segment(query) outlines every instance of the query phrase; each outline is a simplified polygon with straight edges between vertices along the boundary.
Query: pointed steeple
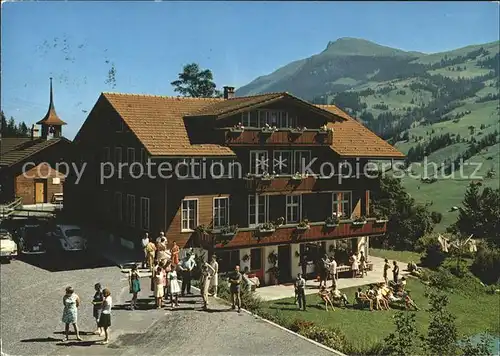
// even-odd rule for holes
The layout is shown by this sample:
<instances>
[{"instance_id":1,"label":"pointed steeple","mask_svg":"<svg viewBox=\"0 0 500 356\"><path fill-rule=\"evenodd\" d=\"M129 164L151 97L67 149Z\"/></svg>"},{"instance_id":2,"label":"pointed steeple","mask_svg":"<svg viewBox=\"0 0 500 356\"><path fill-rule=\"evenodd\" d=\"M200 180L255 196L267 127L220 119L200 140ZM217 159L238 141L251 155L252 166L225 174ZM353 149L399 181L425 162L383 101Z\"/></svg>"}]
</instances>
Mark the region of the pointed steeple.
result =
<instances>
[{"instance_id":1,"label":"pointed steeple","mask_svg":"<svg viewBox=\"0 0 500 356\"><path fill-rule=\"evenodd\" d=\"M50 100L49 107L47 113L42 120L41 120L36 123L42 125L42 137L46 139L49 133L53 133L55 137L60 137L62 129L61 126L67 124L59 118L56 112L53 100L53 95L52 78L50 78Z\"/></svg>"}]
</instances>

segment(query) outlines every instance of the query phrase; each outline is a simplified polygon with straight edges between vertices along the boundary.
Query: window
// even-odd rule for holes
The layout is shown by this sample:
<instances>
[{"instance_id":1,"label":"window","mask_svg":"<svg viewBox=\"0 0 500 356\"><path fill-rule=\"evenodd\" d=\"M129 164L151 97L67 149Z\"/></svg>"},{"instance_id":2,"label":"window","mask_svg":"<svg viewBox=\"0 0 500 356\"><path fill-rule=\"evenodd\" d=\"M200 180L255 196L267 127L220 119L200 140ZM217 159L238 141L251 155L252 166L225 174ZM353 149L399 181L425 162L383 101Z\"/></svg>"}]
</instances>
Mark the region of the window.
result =
<instances>
[{"instance_id":1,"label":"window","mask_svg":"<svg viewBox=\"0 0 500 356\"><path fill-rule=\"evenodd\" d=\"M238 248L237 250L223 251L225 250L217 251L217 258L219 262L219 272L224 273L234 271L234 269L236 265L240 265L240 251Z\"/></svg>"},{"instance_id":2,"label":"window","mask_svg":"<svg viewBox=\"0 0 500 356\"><path fill-rule=\"evenodd\" d=\"M141 197L141 228L145 230L148 230L150 226L150 202L149 198L143 197Z\"/></svg>"},{"instance_id":3,"label":"window","mask_svg":"<svg viewBox=\"0 0 500 356\"><path fill-rule=\"evenodd\" d=\"M249 207L248 208L248 223L249 227L254 227L264 223L268 221L268 217L269 203L268 195L249 195L248 200Z\"/></svg>"},{"instance_id":4,"label":"window","mask_svg":"<svg viewBox=\"0 0 500 356\"><path fill-rule=\"evenodd\" d=\"M133 148L127 148L127 161L129 166L129 168L131 164L135 162L135 149Z\"/></svg>"},{"instance_id":5,"label":"window","mask_svg":"<svg viewBox=\"0 0 500 356\"><path fill-rule=\"evenodd\" d=\"M102 162L110 162L111 160L110 152L110 148L108 147L104 147L103 149L103 153Z\"/></svg>"},{"instance_id":6,"label":"window","mask_svg":"<svg viewBox=\"0 0 500 356\"><path fill-rule=\"evenodd\" d=\"M288 115L288 127L293 128L299 127L298 126L298 121L296 116L294 116Z\"/></svg>"},{"instance_id":7,"label":"window","mask_svg":"<svg viewBox=\"0 0 500 356\"><path fill-rule=\"evenodd\" d=\"M259 126L257 127L265 127L268 122L267 119L267 111L259 110L258 113L259 119L258 124L259 122Z\"/></svg>"},{"instance_id":8,"label":"window","mask_svg":"<svg viewBox=\"0 0 500 356\"><path fill-rule=\"evenodd\" d=\"M126 214L126 220L129 225L133 227L135 226L135 196L133 195L127 194Z\"/></svg>"},{"instance_id":9,"label":"window","mask_svg":"<svg viewBox=\"0 0 500 356\"><path fill-rule=\"evenodd\" d=\"M115 147L115 166L117 166L118 168L119 163L123 162L122 161L122 148L120 147Z\"/></svg>"},{"instance_id":10,"label":"window","mask_svg":"<svg viewBox=\"0 0 500 356\"><path fill-rule=\"evenodd\" d=\"M214 198L213 207L213 224L214 228L219 228L224 226L229 225L229 198L225 197L220 198Z\"/></svg>"},{"instance_id":11,"label":"window","mask_svg":"<svg viewBox=\"0 0 500 356\"><path fill-rule=\"evenodd\" d=\"M279 126L279 122L280 112L278 111L274 111L274 110L272 111L268 111L267 121L270 126L274 126L278 127Z\"/></svg>"},{"instance_id":12,"label":"window","mask_svg":"<svg viewBox=\"0 0 500 356\"><path fill-rule=\"evenodd\" d=\"M295 158L294 171L302 174L305 173L306 168L304 167L307 167L311 160L311 151L295 151Z\"/></svg>"},{"instance_id":13,"label":"window","mask_svg":"<svg viewBox=\"0 0 500 356\"><path fill-rule=\"evenodd\" d=\"M332 213L342 213L342 217L343 216L347 218L350 218L352 213L352 192L332 192Z\"/></svg>"},{"instance_id":14,"label":"window","mask_svg":"<svg viewBox=\"0 0 500 356\"><path fill-rule=\"evenodd\" d=\"M122 203L122 193L120 192L115 192L114 200L115 202L115 207L116 217L118 221L122 221L123 220Z\"/></svg>"},{"instance_id":15,"label":"window","mask_svg":"<svg viewBox=\"0 0 500 356\"><path fill-rule=\"evenodd\" d=\"M177 170L179 174L178 179L202 179L201 172L201 166L202 162L198 159L190 158L192 159L184 159L179 161Z\"/></svg>"},{"instance_id":16,"label":"window","mask_svg":"<svg viewBox=\"0 0 500 356\"><path fill-rule=\"evenodd\" d=\"M250 270L253 271L260 270L262 267L262 252L261 248L255 248L250 250Z\"/></svg>"},{"instance_id":17,"label":"window","mask_svg":"<svg viewBox=\"0 0 500 356\"><path fill-rule=\"evenodd\" d=\"M122 119L120 118L118 118L116 122L116 132L123 132L124 130L124 123Z\"/></svg>"},{"instance_id":18,"label":"window","mask_svg":"<svg viewBox=\"0 0 500 356\"><path fill-rule=\"evenodd\" d=\"M262 151L258 150L260 151L250 151L250 173L252 174L261 175L265 172L268 172L269 167L268 156L268 152L266 151Z\"/></svg>"},{"instance_id":19,"label":"window","mask_svg":"<svg viewBox=\"0 0 500 356\"><path fill-rule=\"evenodd\" d=\"M198 224L197 209L198 203L198 199L186 199L182 201L181 231L193 231Z\"/></svg>"},{"instance_id":20,"label":"window","mask_svg":"<svg viewBox=\"0 0 500 356\"><path fill-rule=\"evenodd\" d=\"M292 174L296 172L292 172L293 164L292 160L293 156L292 151L290 151L276 150L275 152L274 150L273 167L273 171L274 171L278 174Z\"/></svg>"},{"instance_id":21,"label":"window","mask_svg":"<svg viewBox=\"0 0 500 356\"><path fill-rule=\"evenodd\" d=\"M300 222L301 218L301 208L302 196L300 195L287 195L286 198L286 223L296 223Z\"/></svg>"}]
</instances>

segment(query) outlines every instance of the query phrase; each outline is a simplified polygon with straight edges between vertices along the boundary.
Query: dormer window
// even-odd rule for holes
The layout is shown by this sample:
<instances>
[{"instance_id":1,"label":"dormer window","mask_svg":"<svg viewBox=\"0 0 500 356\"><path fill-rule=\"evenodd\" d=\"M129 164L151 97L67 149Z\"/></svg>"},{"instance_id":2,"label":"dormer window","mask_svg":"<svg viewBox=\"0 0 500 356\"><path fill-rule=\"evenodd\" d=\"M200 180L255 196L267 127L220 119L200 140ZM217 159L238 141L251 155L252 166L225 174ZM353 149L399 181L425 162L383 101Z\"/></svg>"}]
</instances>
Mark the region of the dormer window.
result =
<instances>
[{"instance_id":1,"label":"dormer window","mask_svg":"<svg viewBox=\"0 0 500 356\"><path fill-rule=\"evenodd\" d=\"M254 111L242 113L241 123L246 127L251 128L263 128L267 125L271 127L284 128L293 128L297 127L297 117L285 111L275 110L256 110Z\"/></svg>"}]
</instances>

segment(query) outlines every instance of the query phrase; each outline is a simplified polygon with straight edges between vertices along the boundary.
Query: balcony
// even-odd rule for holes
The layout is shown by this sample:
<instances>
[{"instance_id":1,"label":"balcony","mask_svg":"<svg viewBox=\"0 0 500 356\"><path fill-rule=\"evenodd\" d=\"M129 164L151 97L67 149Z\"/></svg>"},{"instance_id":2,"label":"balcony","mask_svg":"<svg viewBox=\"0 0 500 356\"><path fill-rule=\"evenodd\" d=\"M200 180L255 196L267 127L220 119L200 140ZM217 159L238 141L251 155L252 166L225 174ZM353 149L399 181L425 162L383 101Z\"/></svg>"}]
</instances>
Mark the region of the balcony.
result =
<instances>
[{"instance_id":1,"label":"balcony","mask_svg":"<svg viewBox=\"0 0 500 356\"><path fill-rule=\"evenodd\" d=\"M270 130L255 128L246 128L242 129L228 128L224 129L224 143L230 146L249 145L285 145L308 146L330 146L333 142L333 130L311 129L298 130L288 129L270 129Z\"/></svg>"},{"instance_id":2,"label":"balcony","mask_svg":"<svg viewBox=\"0 0 500 356\"><path fill-rule=\"evenodd\" d=\"M360 236L381 235L386 233L387 221L379 221L374 218L368 218L365 224L357 224L352 220L341 220L338 226L331 226L327 227L324 222L320 222L310 223L308 230L301 230L297 228L297 224L277 226L274 231L260 232L255 228L242 228L237 231L235 235L228 238L223 238L215 233L214 238L216 248L237 248L256 247L266 245L270 245L308 242L335 239L351 238Z\"/></svg>"},{"instance_id":3,"label":"balcony","mask_svg":"<svg viewBox=\"0 0 500 356\"><path fill-rule=\"evenodd\" d=\"M262 192L273 192L312 191L318 178L313 176L295 177L291 175L277 175L272 177L254 176L249 176L245 178L245 182L247 190Z\"/></svg>"}]
</instances>

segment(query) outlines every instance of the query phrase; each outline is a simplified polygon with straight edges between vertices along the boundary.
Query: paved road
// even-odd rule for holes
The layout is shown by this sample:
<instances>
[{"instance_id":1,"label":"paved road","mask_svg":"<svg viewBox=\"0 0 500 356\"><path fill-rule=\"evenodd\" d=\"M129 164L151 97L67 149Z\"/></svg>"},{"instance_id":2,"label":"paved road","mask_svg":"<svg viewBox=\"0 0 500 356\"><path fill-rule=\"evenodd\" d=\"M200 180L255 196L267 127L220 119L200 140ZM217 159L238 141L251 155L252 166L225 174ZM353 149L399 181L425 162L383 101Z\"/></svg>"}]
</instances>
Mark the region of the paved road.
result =
<instances>
[{"instance_id":1,"label":"paved road","mask_svg":"<svg viewBox=\"0 0 500 356\"><path fill-rule=\"evenodd\" d=\"M327 355L331 352L247 314L230 311L225 304L213 301L210 312L200 311L201 301L198 296L183 298L180 308L171 312L168 308L160 310L152 309L148 279L142 279L141 310L131 311L125 309L123 304L129 299L127 281L118 269L105 260L87 255L81 258L68 258L63 262L46 261L42 263L16 261L1 266L1 331L3 351L6 355L108 355L116 356L188 354L201 355L300 355L308 354ZM112 342L108 345L98 345L99 337L89 333L95 329L90 301L93 294L93 284L98 281L111 288L116 308L113 313ZM83 342L62 343L62 296L67 285L75 287L83 302L79 315L80 329L89 334L82 334Z\"/></svg>"}]
</instances>

